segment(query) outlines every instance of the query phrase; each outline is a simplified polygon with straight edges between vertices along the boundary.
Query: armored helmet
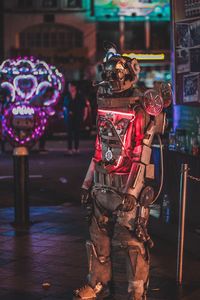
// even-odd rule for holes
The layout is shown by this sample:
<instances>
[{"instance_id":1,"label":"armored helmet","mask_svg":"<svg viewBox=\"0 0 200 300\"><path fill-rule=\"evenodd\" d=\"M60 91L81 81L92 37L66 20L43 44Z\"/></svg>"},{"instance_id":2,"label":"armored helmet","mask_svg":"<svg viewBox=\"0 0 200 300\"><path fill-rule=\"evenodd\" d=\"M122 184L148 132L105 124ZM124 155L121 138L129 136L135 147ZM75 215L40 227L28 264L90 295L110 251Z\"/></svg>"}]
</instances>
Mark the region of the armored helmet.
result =
<instances>
[{"instance_id":1,"label":"armored helmet","mask_svg":"<svg viewBox=\"0 0 200 300\"><path fill-rule=\"evenodd\" d=\"M118 54L115 45L111 43L108 43L107 47L108 48L104 47L107 51L106 55L104 59L103 66L102 77L103 81L107 83L112 93L120 93L125 91L131 88L133 85L138 79L138 75L140 71L140 67L139 64L135 58L132 59L127 56L125 56Z\"/></svg>"}]
</instances>

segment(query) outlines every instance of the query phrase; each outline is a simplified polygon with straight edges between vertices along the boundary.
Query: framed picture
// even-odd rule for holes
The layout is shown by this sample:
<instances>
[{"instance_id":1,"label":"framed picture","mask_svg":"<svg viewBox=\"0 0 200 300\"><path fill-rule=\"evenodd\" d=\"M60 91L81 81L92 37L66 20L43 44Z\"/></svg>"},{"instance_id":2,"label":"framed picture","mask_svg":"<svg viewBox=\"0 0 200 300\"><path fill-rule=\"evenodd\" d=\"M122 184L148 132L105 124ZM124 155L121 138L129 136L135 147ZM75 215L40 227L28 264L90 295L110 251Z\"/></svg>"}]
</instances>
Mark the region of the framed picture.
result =
<instances>
[{"instance_id":1,"label":"framed picture","mask_svg":"<svg viewBox=\"0 0 200 300\"><path fill-rule=\"evenodd\" d=\"M193 72L200 72L200 45L199 47L191 49L190 50L190 71Z\"/></svg>"},{"instance_id":2,"label":"framed picture","mask_svg":"<svg viewBox=\"0 0 200 300\"><path fill-rule=\"evenodd\" d=\"M187 23L177 23L176 26L176 47L179 48L179 47L182 48L190 47L190 25Z\"/></svg>"},{"instance_id":3,"label":"framed picture","mask_svg":"<svg viewBox=\"0 0 200 300\"><path fill-rule=\"evenodd\" d=\"M176 52L177 69L177 73L183 73L190 72L190 53L189 49L185 48L181 49L178 49Z\"/></svg>"},{"instance_id":4,"label":"framed picture","mask_svg":"<svg viewBox=\"0 0 200 300\"><path fill-rule=\"evenodd\" d=\"M200 96L199 92L200 88L199 89L200 80L199 82L200 77L200 73L191 73L187 75L184 75L183 78L183 102L185 103L200 102Z\"/></svg>"},{"instance_id":5,"label":"framed picture","mask_svg":"<svg viewBox=\"0 0 200 300\"><path fill-rule=\"evenodd\" d=\"M185 15L186 17L190 17L199 16L200 14L200 2L197 0L186 0L184 1L185 11Z\"/></svg>"},{"instance_id":6,"label":"framed picture","mask_svg":"<svg viewBox=\"0 0 200 300\"><path fill-rule=\"evenodd\" d=\"M200 46L200 20L193 22L190 24L190 45L191 47Z\"/></svg>"}]
</instances>

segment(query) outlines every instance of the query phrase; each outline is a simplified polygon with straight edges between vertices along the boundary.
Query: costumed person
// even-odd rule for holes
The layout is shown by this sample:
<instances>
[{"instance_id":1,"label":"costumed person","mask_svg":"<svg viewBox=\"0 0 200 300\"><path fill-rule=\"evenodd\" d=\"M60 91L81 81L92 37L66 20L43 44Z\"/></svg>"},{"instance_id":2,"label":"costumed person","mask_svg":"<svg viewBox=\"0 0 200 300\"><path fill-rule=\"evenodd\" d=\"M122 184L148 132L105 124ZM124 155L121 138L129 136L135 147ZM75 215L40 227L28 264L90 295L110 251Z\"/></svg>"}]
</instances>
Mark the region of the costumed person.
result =
<instances>
[{"instance_id":1,"label":"costumed person","mask_svg":"<svg viewBox=\"0 0 200 300\"><path fill-rule=\"evenodd\" d=\"M133 88L133 84L137 82L140 67L136 59L118 54L115 46L111 43L105 43L106 54L103 64L102 82L98 84L97 100L98 104L96 149L82 186L81 200L88 212L90 239L86 244L89 263L89 272L86 285L74 291L74 299L103 299L111 295L110 284L112 277L112 269L111 244L123 248L126 254L126 264L128 287L128 300L142 300L146 299L149 277L149 268L150 262L149 249L154 245L147 231L147 226L149 215L149 205L155 201L157 196L154 191L154 166L151 162L152 142L155 135L163 134L165 127L165 115L163 111L165 104L169 105L171 98L171 88L169 84L162 83L157 90L147 90L144 94Z\"/></svg>"}]
</instances>

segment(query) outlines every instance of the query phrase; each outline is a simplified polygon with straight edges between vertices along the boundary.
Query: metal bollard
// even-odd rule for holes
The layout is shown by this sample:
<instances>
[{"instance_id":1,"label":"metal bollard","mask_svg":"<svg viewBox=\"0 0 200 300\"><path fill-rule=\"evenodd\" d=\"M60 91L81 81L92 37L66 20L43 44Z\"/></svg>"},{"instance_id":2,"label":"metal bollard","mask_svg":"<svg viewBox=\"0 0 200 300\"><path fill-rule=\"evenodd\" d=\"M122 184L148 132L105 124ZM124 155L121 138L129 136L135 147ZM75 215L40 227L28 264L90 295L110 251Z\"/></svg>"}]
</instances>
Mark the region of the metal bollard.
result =
<instances>
[{"instance_id":1,"label":"metal bollard","mask_svg":"<svg viewBox=\"0 0 200 300\"><path fill-rule=\"evenodd\" d=\"M15 218L14 225L17 226L26 226L30 225L29 216L29 209L28 188L29 175L28 156L28 151L26 147L16 147L13 152L13 156L14 176L14 198Z\"/></svg>"},{"instance_id":2,"label":"metal bollard","mask_svg":"<svg viewBox=\"0 0 200 300\"><path fill-rule=\"evenodd\" d=\"M185 223L185 212L186 204L187 186L188 168L188 164L182 164L181 167L180 189L179 210L179 217L178 236L178 242L177 261L177 275L176 280L178 285L182 285L182 277L183 261L184 243Z\"/></svg>"}]
</instances>

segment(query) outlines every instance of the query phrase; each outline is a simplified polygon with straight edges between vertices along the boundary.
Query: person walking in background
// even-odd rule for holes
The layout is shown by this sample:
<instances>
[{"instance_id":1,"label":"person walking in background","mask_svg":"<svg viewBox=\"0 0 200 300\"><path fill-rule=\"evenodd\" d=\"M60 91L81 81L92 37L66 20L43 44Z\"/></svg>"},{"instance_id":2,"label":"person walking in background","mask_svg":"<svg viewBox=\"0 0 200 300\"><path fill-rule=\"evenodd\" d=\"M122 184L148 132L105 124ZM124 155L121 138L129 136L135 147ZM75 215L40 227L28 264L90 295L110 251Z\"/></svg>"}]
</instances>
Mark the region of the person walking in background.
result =
<instances>
[{"instance_id":1,"label":"person walking in background","mask_svg":"<svg viewBox=\"0 0 200 300\"><path fill-rule=\"evenodd\" d=\"M64 98L64 114L66 122L67 127L68 139L68 150L67 154L71 155L73 153L77 154L81 151L79 149L80 131L82 122L85 118L86 110L86 100L84 96L80 91L77 86L78 85L74 82L70 82L68 85L68 91L65 97Z\"/></svg>"}]
</instances>

